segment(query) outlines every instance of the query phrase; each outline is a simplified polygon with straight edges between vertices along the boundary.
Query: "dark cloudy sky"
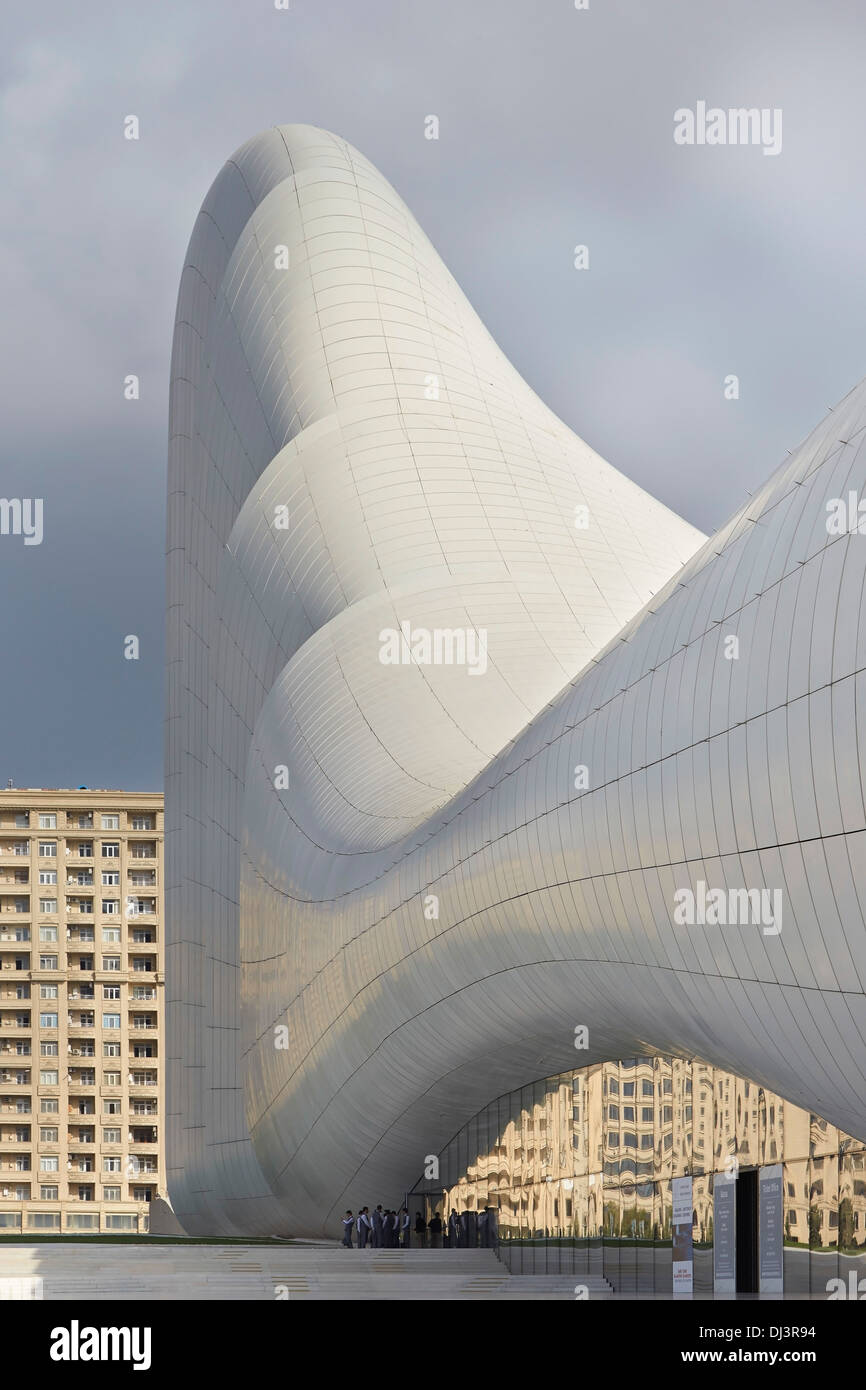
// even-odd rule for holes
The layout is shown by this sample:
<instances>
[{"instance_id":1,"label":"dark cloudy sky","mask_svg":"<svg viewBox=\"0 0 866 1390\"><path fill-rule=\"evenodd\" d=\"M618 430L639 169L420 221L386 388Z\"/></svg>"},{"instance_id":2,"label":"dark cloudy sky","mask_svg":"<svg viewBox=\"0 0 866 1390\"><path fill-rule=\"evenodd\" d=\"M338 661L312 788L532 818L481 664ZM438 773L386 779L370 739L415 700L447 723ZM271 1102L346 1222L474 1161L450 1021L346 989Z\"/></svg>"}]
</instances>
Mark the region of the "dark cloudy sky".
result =
<instances>
[{"instance_id":1,"label":"dark cloudy sky","mask_svg":"<svg viewBox=\"0 0 866 1390\"><path fill-rule=\"evenodd\" d=\"M569 0L291 0L288 14L268 0L148 0L147 4L17 0L4 6L0 63L0 277L3 311L3 424L0 496L44 498L45 541L25 549L20 537L0 536L1 777L23 785L80 785L159 789L162 782L163 540L168 368L176 290L186 244L202 197L226 157L257 130L279 122L310 122L342 134L372 160L401 193L504 350L544 400L607 459L704 530L713 530L866 371L864 6L861 0L595 0L585 12ZM672 112L697 103L783 109L783 147L777 159L751 147L677 147ZM123 660L123 638L133 632L142 642L139 662ZM123 118L133 112L141 122L140 142L123 140ZM123 401L125 374L141 377L141 401ZM725 401L722 382L729 372L740 377L740 401ZM572 268L577 243L590 246L590 271ZM424 117L439 116L440 141L424 140Z\"/></svg>"}]
</instances>

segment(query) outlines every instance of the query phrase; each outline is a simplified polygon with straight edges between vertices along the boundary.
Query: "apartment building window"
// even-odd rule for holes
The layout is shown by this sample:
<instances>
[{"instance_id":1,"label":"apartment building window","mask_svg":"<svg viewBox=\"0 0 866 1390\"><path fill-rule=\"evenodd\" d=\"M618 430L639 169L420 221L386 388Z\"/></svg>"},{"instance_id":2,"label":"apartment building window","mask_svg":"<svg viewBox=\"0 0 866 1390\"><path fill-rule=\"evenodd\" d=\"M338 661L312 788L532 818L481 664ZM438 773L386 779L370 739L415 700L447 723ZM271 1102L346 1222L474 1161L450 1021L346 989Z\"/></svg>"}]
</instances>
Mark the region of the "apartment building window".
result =
<instances>
[{"instance_id":1,"label":"apartment building window","mask_svg":"<svg viewBox=\"0 0 866 1390\"><path fill-rule=\"evenodd\" d=\"M87 858L93 858L93 841L80 841L77 847L77 851L78 857Z\"/></svg>"},{"instance_id":2,"label":"apartment building window","mask_svg":"<svg viewBox=\"0 0 866 1390\"><path fill-rule=\"evenodd\" d=\"M27 1216L27 1226L36 1229L43 1229L60 1230L60 1213L31 1212Z\"/></svg>"},{"instance_id":3,"label":"apartment building window","mask_svg":"<svg viewBox=\"0 0 866 1390\"><path fill-rule=\"evenodd\" d=\"M642 1123L653 1123L654 1112L651 1107L643 1107L641 1111L641 1117Z\"/></svg>"},{"instance_id":4,"label":"apartment building window","mask_svg":"<svg viewBox=\"0 0 866 1390\"><path fill-rule=\"evenodd\" d=\"M57 847L56 842L39 842L38 849L39 856L44 858L51 857L56 857L57 851Z\"/></svg>"},{"instance_id":5,"label":"apartment building window","mask_svg":"<svg viewBox=\"0 0 866 1390\"><path fill-rule=\"evenodd\" d=\"M93 828L93 814L89 813L79 813L76 818L73 814L69 814L68 821L70 825L74 820L78 829L84 829Z\"/></svg>"},{"instance_id":6,"label":"apartment building window","mask_svg":"<svg viewBox=\"0 0 866 1390\"><path fill-rule=\"evenodd\" d=\"M46 1012L40 1014L40 1027L56 1029L58 1025L58 1014Z\"/></svg>"},{"instance_id":7,"label":"apartment building window","mask_svg":"<svg viewBox=\"0 0 866 1390\"><path fill-rule=\"evenodd\" d=\"M154 1055L153 1046L150 1044L137 1044L133 1046L133 1057L137 1059L152 1058Z\"/></svg>"},{"instance_id":8,"label":"apartment building window","mask_svg":"<svg viewBox=\"0 0 866 1390\"><path fill-rule=\"evenodd\" d=\"M120 858L120 846L119 842L106 841L102 843L101 849L102 857L107 858Z\"/></svg>"},{"instance_id":9,"label":"apartment building window","mask_svg":"<svg viewBox=\"0 0 866 1390\"><path fill-rule=\"evenodd\" d=\"M23 1056L30 1056L30 1046L28 1042L18 1041L15 1048L16 1055Z\"/></svg>"},{"instance_id":10,"label":"apartment building window","mask_svg":"<svg viewBox=\"0 0 866 1390\"><path fill-rule=\"evenodd\" d=\"M59 1187L55 1185L40 1185L40 1200L50 1200L48 1201L58 1200Z\"/></svg>"},{"instance_id":11,"label":"apartment building window","mask_svg":"<svg viewBox=\"0 0 866 1390\"><path fill-rule=\"evenodd\" d=\"M79 971L88 972L94 970L94 958L90 955L81 955L78 960L78 967Z\"/></svg>"},{"instance_id":12,"label":"apartment building window","mask_svg":"<svg viewBox=\"0 0 866 1390\"><path fill-rule=\"evenodd\" d=\"M133 859L148 859L156 857L156 848L154 843L144 842L139 842L130 844L130 854Z\"/></svg>"},{"instance_id":13,"label":"apartment building window","mask_svg":"<svg viewBox=\"0 0 866 1390\"><path fill-rule=\"evenodd\" d=\"M104 985L103 988L103 1000L119 1000L121 996L120 986Z\"/></svg>"},{"instance_id":14,"label":"apartment building window","mask_svg":"<svg viewBox=\"0 0 866 1390\"><path fill-rule=\"evenodd\" d=\"M78 1190L78 1199L81 1201L85 1201L89 1202L94 1200L94 1189L92 1185L79 1185Z\"/></svg>"},{"instance_id":15,"label":"apartment building window","mask_svg":"<svg viewBox=\"0 0 866 1390\"><path fill-rule=\"evenodd\" d=\"M651 1135L645 1134L641 1136L641 1142L640 1146L642 1150L649 1150L653 1148L653 1136Z\"/></svg>"},{"instance_id":16,"label":"apartment building window","mask_svg":"<svg viewBox=\"0 0 866 1390\"><path fill-rule=\"evenodd\" d=\"M40 870L38 878L39 884L45 886L52 885L56 885L57 881L57 870Z\"/></svg>"},{"instance_id":17,"label":"apartment building window","mask_svg":"<svg viewBox=\"0 0 866 1390\"><path fill-rule=\"evenodd\" d=\"M44 1097L40 1099L40 1113L47 1114L59 1114L59 1100L56 1098L48 1098Z\"/></svg>"},{"instance_id":18,"label":"apartment building window","mask_svg":"<svg viewBox=\"0 0 866 1390\"><path fill-rule=\"evenodd\" d=\"M102 1025L104 1029L119 1029L121 1025L121 1019L120 1014L114 1013L103 1013L102 1018Z\"/></svg>"},{"instance_id":19,"label":"apartment building window","mask_svg":"<svg viewBox=\"0 0 866 1390\"><path fill-rule=\"evenodd\" d=\"M102 886L119 886L120 880L120 875L119 870L113 870L109 871L102 871L101 878Z\"/></svg>"},{"instance_id":20,"label":"apartment building window","mask_svg":"<svg viewBox=\"0 0 866 1390\"><path fill-rule=\"evenodd\" d=\"M15 828L29 828L30 824L30 812L19 812L15 814Z\"/></svg>"},{"instance_id":21,"label":"apartment building window","mask_svg":"<svg viewBox=\"0 0 866 1390\"><path fill-rule=\"evenodd\" d=\"M16 999L21 1000L30 1000L30 989L29 985L18 985L16 988Z\"/></svg>"},{"instance_id":22,"label":"apartment building window","mask_svg":"<svg viewBox=\"0 0 866 1390\"><path fill-rule=\"evenodd\" d=\"M58 1085L58 1070L49 1070L45 1069L40 1072L40 1084L47 1085Z\"/></svg>"},{"instance_id":23,"label":"apartment building window","mask_svg":"<svg viewBox=\"0 0 866 1390\"><path fill-rule=\"evenodd\" d=\"M56 1155L44 1155L40 1157L40 1171L45 1172L59 1172L59 1157Z\"/></svg>"},{"instance_id":24,"label":"apartment building window","mask_svg":"<svg viewBox=\"0 0 866 1390\"><path fill-rule=\"evenodd\" d=\"M58 956L55 954L40 954L40 970L56 970L58 967Z\"/></svg>"},{"instance_id":25,"label":"apartment building window","mask_svg":"<svg viewBox=\"0 0 866 1390\"><path fill-rule=\"evenodd\" d=\"M106 1057L120 1057L121 1053L121 1045L118 1043L104 1043L103 1048L103 1055Z\"/></svg>"},{"instance_id":26,"label":"apartment building window","mask_svg":"<svg viewBox=\"0 0 866 1390\"><path fill-rule=\"evenodd\" d=\"M57 829L57 817L55 813L39 813L39 829Z\"/></svg>"},{"instance_id":27,"label":"apartment building window","mask_svg":"<svg viewBox=\"0 0 866 1390\"><path fill-rule=\"evenodd\" d=\"M113 899L102 899L102 913L105 915L119 915L120 909L120 904L119 900Z\"/></svg>"},{"instance_id":28,"label":"apartment building window","mask_svg":"<svg viewBox=\"0 0 866 1390\"><path fill-rule=\"evenodd\" d=\"M30 850L30 841L18 841L14 843L14 855L20 857L29 856Z\"/></svg>"},{"instance_id":29,"label":"apartment building window","mask_svg":"<svg viewBox=\"0 0 866 1390\"><path fill-rule=\"evenodd\" d=\"M121 938L121 928L117 927L102 927L102 940L104 944L120 944Z\"/></svg>"},{"instance_id":30,"label":"apartment building window","mask_svg":"<svg viewBox=\"0 0 866 1390\"><path fill-rule=\"evenodd\" d=\"M103 1188L103 1197L106 1202L111 1201L121 1201L121 1188L118 1186L107 1186Z\"/></svg>"},{"instance_id":31,"label":"apartment building window","mask_svg":"<svg viewBox=\"0 0 866 1390\"><path fill-rule=\"evenodd\" d=\"M58 940L58 927L55 925L41 925L39 929L39 941L45 943L56 943Z\"/></svg>"},{"instance_id":32,"label":"apartment building window","mask_svg":"<svg viewBox=\"0 0 866 1390\"><path fill-rule=\"evenodd\" d=\"M121 1074L117 1071L106 1071L104 1074L104 1081L106 1086L119 1086L121 1083Z\"/></svg>"},{"instance_id":33,"label":"apartment building window","mask_svg":"<svg viewBox=\"0 0 866 1390\"><path fill-rule=\"evenodd\" d=\"M154 870L134 870L130 872L130 882L133 887L140 887L155 886L156 880L156 875Z\"/></svg>"},{"instance_id":34,"label":"apartment building window","mask_svg":"<svg viewBox=\"0 0 866 1390\"><path fill-rule=\"evenodd\" d=\"M46 1057L55 1057L59 1056L59 1045L57 1041L40 1042L40 1055Z\"/></svg>"},{"instance_id":35,"label":"apartment building window","mask_svg":"<svg viewBox=\"0 0 866 1390\"><path fill-rule=\"evenodd\" d=\"M101 815L101 828L104 830L118 830L120 825L119 814L110 813Z\"/></svg>"},{"instance_id":36,"label":"apartment building window","mask_svg":"<svg viewBox=\"0 0 866 1390\"><path fill-rule=\"evenodd\" d=\"M142 958L135 958L133 962L133 972L144 973L152 972L154 968L154 963L152 958L140 957Z\"/></svg>"},{"instance_id":37,"label":"apartment building window","mask_svg":"<svg viewBox=\"0 0 866 1390\"><path fill-rule=\"evenodd\" d=\"M156 902L155 898L130 896L128 899L128 914L132 916L155 913L156 909Z\"/></svg>"},{"instance_id":38,"label":"apartment building window","mask_svg":"<svg viewBox=\"0 0 866 1390\"><path fill-rule=\"evenodd\" d=\"M153 940L153 935L150 930L141 929L133 931L133 944L152 944Z\"/></svg>"},{"instance_id":39,"label":"apartment building window","mask_svg":"<svg viewBox=\"0 0 866 1390\"><path fill-rule=\"evenodd\" d=\"M104 1129L103 1134L103 1142L106 1144L121 1144L121 1129L112 1127Z\"/></svg>"},{"instance_id":40,"label":"apartment building window","mask_svg":"<svg viewBox=\"0 0 866 1390\"><path fill-rule=\"evenodd\" d=\"M18 971L29 970L29 957L19 956L15 958L15 970Z\"/></svg>"},{"instance_id":41,"label":"apartment building window","mask_svg":"<svg viewBox=\"0 0 866 1390\"><path fill-rule=\"evenodd\" d=\"M133 1199L140 1202L151 1202L152 1189L148 1187L135 1187L133 1190Z\"/></svg>"},{"instance_id":42,"label":"apartment building window","mask_svg":"<svg viewBox=\"0 0 866 1390\"><path fill-rule=\"evenodd\" d=\"M80 886L92 886L94 881L92 869L81 869L68 876L68 883Z\"/></svg>"},{"instance_id":43,"label":"apartment building window","mask_svg":"<svg viewBox=\"0 0 866 1390\"><path fill-rule=\"evenodd\" d=\"M14 1171L23 1172L30 1171L30 1160L29 1156L18 1155L15 1159Z\"/></svg>"},{"instance_id":44,"label":"apartment building window","mask_svg":"<svg viewBox=\"0 0 866 1390\"><path fill-rule=\"evenodd\" d=\"M40 1142L47 1143L54 1143L58 1142L58 1134L59 1132L57 1127L46 1127L40 1127Z\"/></svg>"},{"instance_id":45,"label":"apartment building window","mask_svg":"<svg viewBox=\"0 0 866 1390\"><path fill-rule=\"evenodd\" d=\"M155 827L152 815L141 814L139 815L133 815L131 825L133 830L142 831L152 831Z\"/></svg>"},{"instance_id":46,"label":"apartment building window","mask_svg":"<svg viewBox=\"0 0 866 1390\"><path fill-rule=\"evenodd\" d=\"M103 1171L111 1173L120 1173L122 1170L122 1159L119 1157L105 1157L103 1160Z\"/></svg>"},{"instance_id":47,"label":"apartment building window","mask_svg":"<svg viewBox=\"0 0 866 1390\"><path fill-rule=\"evenodd\" d=\"M104 1114L115 1116L120 1116L122 1113L122 1102L119 1100L105 1100L103 1107Z\"/></svg>"},{"instance_id":48,"label":"apartment building window","mask_svg":"<svg viewBox=\"0 0 866 1390\"><path fill-rule=\"evenodd\" d=\"M106 971L120 971L121 967L121 960L120 956L111 955L102 957L102 968Z\"/></svg>"},{"instance_id":49,"label":"apartment building window","mask_svg":"<svg viewBox=\"0 0 866 1390\"><path fill-rule=\"evenodd\" d=\"M20 927L15 929L14 938L16 942L29 942L31 938L30 935L30 929L26 927Z\"/></svg>"},{"instance_id":50,"label":"apartment building window","mask_svg":"<svg viewBox=\"0 0 866 1390\"><path fill-rule=\"evenodd\" d=\"M58 985L54 984L40 984L40 999L58 999Z\"/></svg>"},{"instance_id":51,"label":"apartment building window","mask_svg":"<svg viewBox=\"0 0 866 1390\"><path fill-rule=\"evenodd\" d=\"M94 928L82 926L78 930L78 938L81 943L92 943L94 940Z\"/></svg>"}]
</instances>

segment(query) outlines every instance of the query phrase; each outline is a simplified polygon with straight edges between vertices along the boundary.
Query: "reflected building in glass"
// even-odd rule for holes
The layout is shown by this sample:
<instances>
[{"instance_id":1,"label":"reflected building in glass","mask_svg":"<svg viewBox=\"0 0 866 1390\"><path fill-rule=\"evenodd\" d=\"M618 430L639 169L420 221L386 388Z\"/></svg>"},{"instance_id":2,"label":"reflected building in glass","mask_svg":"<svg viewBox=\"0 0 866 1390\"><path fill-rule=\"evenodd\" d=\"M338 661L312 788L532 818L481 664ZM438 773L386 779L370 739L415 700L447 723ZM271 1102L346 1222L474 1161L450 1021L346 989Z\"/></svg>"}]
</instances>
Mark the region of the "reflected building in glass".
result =
<instances>
[{"instance_id":1,"label":"reflected building in glass","mask_svg":"<svg viewBox=\"0 0 866 1390\"><path fill-rule=\"evenodd\" d=\"M761 1244L773 1239L758 1191L763 1175L773 1174L779 1185L781 1228L778 1233L785 1294L826 1294L829 1279L866 1274L866 1145L754 1083L704 1064L664 1056L642 1056L564 1073L501 1096L471 1119L439 1156L439 1178L419 1183L410 1201L427 1215L494 1210L501 1255L515 1271L570 1271L603 1274L618 1292L671 1292L673 1185L675 1179L691 1178L694 1291L757 1292L761 1279ZM714 1250L715 1193L725 1184L734 1191L733 1288L724 1289L724 1274Z\"/></svg>"}]
</instances>

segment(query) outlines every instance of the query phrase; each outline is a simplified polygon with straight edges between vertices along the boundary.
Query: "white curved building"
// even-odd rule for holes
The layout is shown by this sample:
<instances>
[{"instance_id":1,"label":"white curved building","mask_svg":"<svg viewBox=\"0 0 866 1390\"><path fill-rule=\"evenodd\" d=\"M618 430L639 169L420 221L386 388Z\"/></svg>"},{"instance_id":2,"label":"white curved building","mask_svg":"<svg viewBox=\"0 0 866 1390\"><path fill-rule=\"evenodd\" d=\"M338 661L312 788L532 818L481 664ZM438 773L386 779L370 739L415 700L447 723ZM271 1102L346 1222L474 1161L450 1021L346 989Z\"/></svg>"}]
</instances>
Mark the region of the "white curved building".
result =
<instances>
[{"instance_id":1,"label":"white curved building","mask_svg":"<svg viewBox=\"0 0 866 1390\"><path fill-rule=\"evenodd\" d=\"M697 1058L757 1080L854 1134L866 1134L866 932L860 901L866 821L856 745L864 698L859 610L866 540L828 533L825 502L863 486L866 388L856 390L710 542L610 467L540 403L498 349L404 205L380 174L342 139L306 126L286 126L258 135L231 158L210 190L194 229L181 282L172 363L169 500L166 857L170 1193L188 1232L330 1232L344 1207L401 1195L472 1114L501 1092L576 1064L653 1051ZM679 924L684 891L763 916L742 926ZM575 1054L575 1029L586 1026L588 1049Z\"/></svg>"}]
</instances>

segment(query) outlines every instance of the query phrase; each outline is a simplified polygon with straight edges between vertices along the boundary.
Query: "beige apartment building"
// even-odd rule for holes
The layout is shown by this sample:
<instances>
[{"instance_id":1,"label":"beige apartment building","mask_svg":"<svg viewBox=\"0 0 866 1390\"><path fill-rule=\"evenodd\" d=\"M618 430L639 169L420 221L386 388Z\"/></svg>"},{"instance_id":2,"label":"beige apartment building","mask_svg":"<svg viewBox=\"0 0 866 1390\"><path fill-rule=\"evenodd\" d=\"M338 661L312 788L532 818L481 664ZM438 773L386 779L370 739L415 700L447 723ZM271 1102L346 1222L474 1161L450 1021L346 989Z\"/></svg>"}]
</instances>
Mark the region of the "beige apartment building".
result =
<instances>
[{"instance_id":1,"label":"beige apartment building","mask_svg":"<svg viewBox=\"0 0 866 1390\"><path fill-rule=\"evenodd\" d=\"M0 789L0 1237L13 1231L55 1233L144 1232L149 1229L149 1202L166 1193L163 1141L164 1060L161 1054L164 1015L163 874L163 800L161 795L84 789L66 790Z\"/></svg>"}]
</instances>

